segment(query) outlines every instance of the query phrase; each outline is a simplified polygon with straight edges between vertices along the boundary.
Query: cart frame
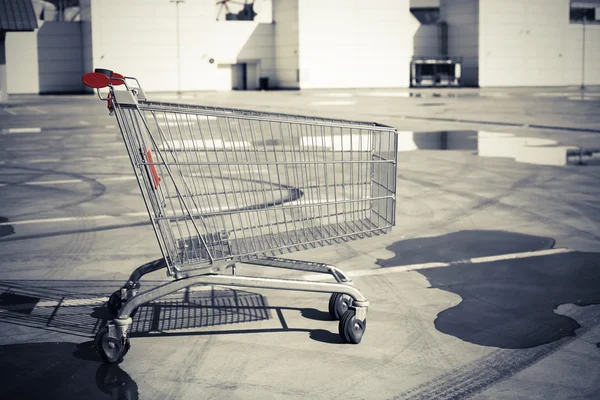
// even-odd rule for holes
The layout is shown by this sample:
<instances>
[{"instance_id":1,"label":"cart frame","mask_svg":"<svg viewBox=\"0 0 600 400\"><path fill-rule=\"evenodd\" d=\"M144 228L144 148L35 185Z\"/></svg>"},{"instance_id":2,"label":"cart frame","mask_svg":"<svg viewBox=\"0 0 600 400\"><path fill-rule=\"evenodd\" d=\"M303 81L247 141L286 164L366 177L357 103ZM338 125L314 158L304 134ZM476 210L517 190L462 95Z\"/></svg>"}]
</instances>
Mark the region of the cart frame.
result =
<instances>
[{"instance_id":1,"label":"cart frame","mask_svg":"<svg viewBox=\"0 0 600 400\"><path fill-rule=\"evenodd\" d=\"M220 108L204 109L173 103L150 103L137 79L97 68L95 72L84 75L83 83L95 89L100 99L108 102L109 113L115 116L123 139L163 257L138 267L122 287L111 295L107 304L115 318L99 331L95 339L96 350L105 362L117 362L123 359L130 346L128 332L135 310L142 305L194 285L210 285L330 293L329 310L332 319L339 319L339 333L344 342L356 344L360 342L366 329L366 319L369 302L341 269L329 264L280 258L273 255L387 233L395 223L395 204L397 153L397 133L394 128L380 124L338 120L310 119L310 125L355 129L366 129L371 136L383 131L389 143L383 147L391 147L384 157L374 154L362 161L327 160L303 161L254 160L245 162L255 165L263 163L272 169L274 164L279 178L279 167L298 168L308 163L318 165L327 173L328 163L332 165L335 180L335 164L345 163L353 174L353 165L361 175L351 182L342 181L340 191L349 185L367 185L372 191L360 194L358 199L344 200L349 206L336 199L336 205L346 214L372 215L381 224L359 225L352 231L341 234L333 228L317 234L309 229L296 229L296 242L282 244L285 240L271 234L250 237L250 245L237 244L224 233L211 233L205 229L209 218L215 218L246 211L259 216L270 207L274 210L283 207L284 199L280 204L273 202L254 209L250 207L212 212L199 211L202 196L214 196L203 200L217 202L216 193L193 194L186 182L177 176L177 170L187 165L202 169L217 168L221 171L221 164L209 160L181 161L176 153L174 141L167 141L160 125L156 134L144 112L165 109L179 114L217 118L242 118L248 121L284 122L291 124L307 123L303 116ZM237 275L237 267L239 263L332 275L335 282L329 282L242 276ZM163 269L176 280L142 292L140 281L144 275ZM175 238L169 229L181 222L193 236ZM161 177L172 183L174 194L160 192ZM303 205L290 206L282 212L301 214ZM179 201L169 216L166 204L173 198ZM271 227L266 228L255 223L251 229L273 232ZM311 209L321 211L332 202L323 202ZM377 168L385 168L385 178L378 178ZM358 179L370 173L371 182L363 182ZM153 160L148 148L154 150L157 157ZM103 95L101 88L109 91ZM128 82L135 82L136 86L131 86ZM155 138L161 135L163 142ZM122 85L124 90L116 89Z\"/></svg>"}]
</instances>

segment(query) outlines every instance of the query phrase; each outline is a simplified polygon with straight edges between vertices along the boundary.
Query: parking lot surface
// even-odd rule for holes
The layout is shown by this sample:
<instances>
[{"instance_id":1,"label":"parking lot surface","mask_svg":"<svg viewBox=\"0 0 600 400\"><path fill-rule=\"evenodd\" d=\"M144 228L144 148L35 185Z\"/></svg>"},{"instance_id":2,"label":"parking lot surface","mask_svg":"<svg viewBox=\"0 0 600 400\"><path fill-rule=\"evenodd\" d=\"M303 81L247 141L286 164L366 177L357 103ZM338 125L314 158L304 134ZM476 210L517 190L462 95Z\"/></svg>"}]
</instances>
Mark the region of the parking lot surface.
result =
<instances>
[{"instance_id":1,"label":"parking lot surface","mask_svg":"<svg viewBox=\"0 0 600 400\"><path fill-rule=\"evenodd\" d=\"M600 89L527 89L274 91L261 92L149 93L148 99L377 122L395 127L399 132L396 227L389 234L290 254L292 258L332 264L346 271L370 302L367 331L360 345L341 344L337 324L327 313L328 294L201 286L143 306L136 313L131 332L132 348L120 365L103 364L93 350L92 339L108 316L103 304L136 267L161 257L116 121L97 97L86 95L60 96L11 96L10 105L0 111L0 397L5 398L277 399L286 398L360 399L567 399L600 399L600 121ZM306 274L241 265L239 274L302 279ZM145 289L170 279L160 270L141 281Z\"/></svg>"}]
</instances>

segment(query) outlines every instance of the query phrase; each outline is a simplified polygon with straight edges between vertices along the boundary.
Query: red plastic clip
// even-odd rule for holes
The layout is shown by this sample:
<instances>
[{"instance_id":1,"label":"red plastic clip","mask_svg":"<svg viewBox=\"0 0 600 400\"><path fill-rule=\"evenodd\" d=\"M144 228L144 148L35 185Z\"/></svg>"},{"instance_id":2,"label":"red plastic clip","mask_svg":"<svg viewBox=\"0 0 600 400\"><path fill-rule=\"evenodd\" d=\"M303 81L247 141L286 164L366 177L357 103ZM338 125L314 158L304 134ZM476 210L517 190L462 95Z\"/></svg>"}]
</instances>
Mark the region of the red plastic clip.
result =
<instances>
[{"instance_id":1,"label":"red plastic clip","mask_svg":"<svg viewBox=\"0 0 600 400\"><path fill-rule=\"evenodd\" d=\"M154 189L156 190L161 180L160 176L158 174L156 167L153 163L153 159L150 150L147 150L146 155L147 161L149 165L150 171L154 185Z\"/></svg>"},{"instance_id":2,"label":"red plastic clip","mask_svg":"<svg viewBox=\"0 0 600 400\"><path fill-rule=\"evenodd\" d=\"M108 110L112 112L114 108L112 100L111 100L113 96L111 92L109 92L107 98L108 96L107 105Z\"/></svg>"}]
</instances>

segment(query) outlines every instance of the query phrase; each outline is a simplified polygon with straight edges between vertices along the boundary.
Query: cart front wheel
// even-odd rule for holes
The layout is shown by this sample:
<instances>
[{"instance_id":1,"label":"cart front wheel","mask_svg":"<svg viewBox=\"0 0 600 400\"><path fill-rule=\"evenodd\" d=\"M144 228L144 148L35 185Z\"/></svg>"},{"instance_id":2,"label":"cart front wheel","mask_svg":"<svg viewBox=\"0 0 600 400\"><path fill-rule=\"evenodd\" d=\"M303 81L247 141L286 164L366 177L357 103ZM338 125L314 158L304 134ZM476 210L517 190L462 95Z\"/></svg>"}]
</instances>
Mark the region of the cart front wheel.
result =
<instances>
[{"instance_id":1,"label":"cart front wheel","mask_svg":"<svg viewBox=\"0 0 600 400\"><path fill-rule=\"evenodd\" d=\"M353 300L350 296L340 293L333 293L330 298L329 303L329 313L332 319L338 320L342 317L352 304Z\"/></svg>"},{"instance_id":2,"label":"cart front wheel","mask_svg":"<svg viewBox=\"0 0 600 400\"><path fill-rule=\"evenodd\" d=\"M94 344L95 350L104 362L113 363L121 361L127 353L130 347L129 338L122 338L118 339L109 336L109 330L107 325L97 333L95 337Z\"/></svg>"},{"instance_id":3,"label":"cart front wheel","mask_svg":"<svg viewBox=\"0 0 600 400\"><path fill-rule=\"evenodd\" d=\"M360 343L365 332L366 328L366 320L362 321L356 318L356 312L352 309L348 309L342 316L339 323L339 333L342 339L342 341L353 344L357 344Z\"/></svg>"}]
</instances>

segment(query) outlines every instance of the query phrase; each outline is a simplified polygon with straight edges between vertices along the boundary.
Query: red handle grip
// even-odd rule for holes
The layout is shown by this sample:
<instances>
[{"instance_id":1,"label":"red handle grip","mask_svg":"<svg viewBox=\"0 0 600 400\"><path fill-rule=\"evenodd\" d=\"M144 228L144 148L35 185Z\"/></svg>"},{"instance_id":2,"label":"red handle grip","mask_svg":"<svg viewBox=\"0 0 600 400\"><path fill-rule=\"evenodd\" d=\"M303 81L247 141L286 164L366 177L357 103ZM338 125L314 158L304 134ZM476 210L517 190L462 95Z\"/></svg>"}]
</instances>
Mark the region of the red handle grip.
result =
<instances>
[{"instance_id":1,"label":"red handle grip","mask_svg":"<svg viewBox=\"0 0 600 400\"><path fill-rule=\"evenodd\" d=\"M107 76L101 73L92 72L85 74L82 78L82 82L87 86L92 88L97 89L103 88L109 86L111 79Z\"/></svg>"},{"instance_id":2,"label":"red handle grip","mask_svg":"<svg viewBox=\"0 0 600 400\"><path fill-rule=\"evenodd\" d=\"M82 82L87 86L96 89L104 88L110 85L116 86L124 84L124 76L118 73L110 72L110 76L104 73L98 72L91 72L86 74L82 78Z\"/></svg>"}]
</instances>

